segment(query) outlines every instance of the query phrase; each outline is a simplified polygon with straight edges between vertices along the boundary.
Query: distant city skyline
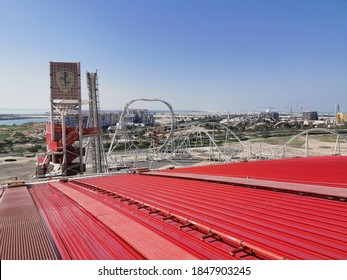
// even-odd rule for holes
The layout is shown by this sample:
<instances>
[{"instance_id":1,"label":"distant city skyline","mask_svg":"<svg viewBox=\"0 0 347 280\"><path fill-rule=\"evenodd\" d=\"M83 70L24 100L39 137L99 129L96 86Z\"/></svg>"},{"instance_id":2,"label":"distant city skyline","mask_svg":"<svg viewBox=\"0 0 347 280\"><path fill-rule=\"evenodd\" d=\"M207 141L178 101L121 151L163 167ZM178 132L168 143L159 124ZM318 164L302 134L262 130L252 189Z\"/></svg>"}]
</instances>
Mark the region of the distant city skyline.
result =
<instances>
[{"instance_id":1,"label":"distant city skyline","mask_svg":"<svg viewBox=\"0 0 347 280\"><path fill-rule=\"evenodd\" d=\"M169 102L175 110L224 111L260 111L272 107L279 112L300 111L334 112L335 104L340 104L341 110L347 113L347 1L341 0L263 0L230 0L142 1L138 0L66 1L14 1L6 0L1 2L0 19L0 66L1 97L0 108L37 108L42 109L49 108L50 85L49 80L49 61L81 62L82 97L87 100L86 72L98 70L101 110L121 110L129 100L141 98L157 98ZM158 110L167 110L163 104L133 103L132 108L146 108Z\"/></svg>"}]
</instances>

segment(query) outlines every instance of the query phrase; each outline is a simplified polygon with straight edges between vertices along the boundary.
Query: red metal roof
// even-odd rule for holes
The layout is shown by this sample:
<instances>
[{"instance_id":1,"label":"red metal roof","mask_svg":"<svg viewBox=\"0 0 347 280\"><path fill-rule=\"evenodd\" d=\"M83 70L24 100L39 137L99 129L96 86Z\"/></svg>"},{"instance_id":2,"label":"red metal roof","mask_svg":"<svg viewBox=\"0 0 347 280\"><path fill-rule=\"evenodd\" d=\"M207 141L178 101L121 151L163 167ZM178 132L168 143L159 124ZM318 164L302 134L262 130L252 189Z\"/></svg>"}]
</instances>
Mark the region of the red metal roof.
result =
<instances>
[{"instance_id":1,"label":"red metal roof","mask_svg":"<svg viewBox=\"0 0 347 280\"><path fill-rule=\"evenodd\" d=\"M347 184L346 175L343 171L347 161L345 157L324 157L320 158L265 161L191 168L160 172L111 176L37 184L30 187L30 192L49 230L62 259L347 259L347 204L343 196L330 197L331 192L342 190ZM285 192L290 187L294 188L291 193Z\"/></svg>"},{"instance_id":2,"label":"red metal roof","mask_svg":"<svg viewBox=\"0 0 347 280\"><path fill-rule=\"evenodd\" d=\"M32 260L55 259L59 257L50 238L44 225L38 213L35 205L26 187L7 188L1 197L0 204L0 238L1 242L0 251L0 260Z\"/></svg>"},{"instance_id":3,"label":"red metal roof","mask_svg":"<svg viewBox=\"0 0 347 280\"><path fill-rule=\"evenodd\" d=\"M128 244L124 242L102 223L95 218L73 200L55 188L50 184L40 184L32 187L30 191L37 204L41 214L51 230L52 236L63 259L90 259L144 259L141 255L132 249Z\"/></svg>"},{"instance_id":4,"label":"red metal roof","mask_svg":"<svg viewBox=\"0 0 347 280\"><path fill-rule=\"evenodd\" d=\"M195 180L218 183L241 186L248 187L254 187L263 189L281 191L308 195L333 199L333 198L343 200L347 199L347 188L342 187L328 186L308 184L292 183L276 181L263 180L246 178L242 178L227 176L209 175L172 172L147 172L143 174L146 175L186 179Z\"/></svg>"},{"instance_id":5,"label":"red metal roof","mask_svg":"<svg viewBox=\"0 0 347 280\"><path fill-rule=\"evenodd\" d=\"M346 170L347 162L347 156L326 156L324 157L300 158L246 162L234 164L221 164L209 166L204 166L185 168L180 168L172 170L167 170L167 172L174 172L196 174L228 176L245 178L281 181L304 184L308 184L343 187L347 187L347 174Z\"/></svg>"},{"instance_id":6,"label":"red metal roof","mask_svg":"<svg viewBox=\"0 0 347 280\"><path fill-rule=\"evenodd\" d=\"M213 183L171 178L136 175L124 176L99 178L84 180L88 183L106 189L160 208L201 224L208 228L214 229L263 249L268 252L290 259L347 259L347 222L345 218L347 213L347 203L311 197L304 197L292 194L271 192L262 190Z\"/></svg>"}]
</instances>

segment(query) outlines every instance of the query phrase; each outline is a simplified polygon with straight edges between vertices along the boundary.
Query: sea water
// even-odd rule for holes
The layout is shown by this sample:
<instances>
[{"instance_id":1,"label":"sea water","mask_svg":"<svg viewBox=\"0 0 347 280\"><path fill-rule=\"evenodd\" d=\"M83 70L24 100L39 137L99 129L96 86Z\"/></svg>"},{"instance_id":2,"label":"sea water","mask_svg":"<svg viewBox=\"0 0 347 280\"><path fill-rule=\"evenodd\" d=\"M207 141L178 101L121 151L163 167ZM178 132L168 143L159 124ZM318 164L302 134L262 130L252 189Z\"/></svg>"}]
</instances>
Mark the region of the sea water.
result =
<instances>
[{"instance_id":1,"label":"sea water","mask_svg":"<svg viewBox=\"0 0 347 280\"><path fill-rule=\"evenodd\" d=\"M34 108L34 109L30 108L26 109L22 108L0 108L0 125L19 125L30 122L47 122L49 118L49 114L47 109L38 109ZM6 117L6 118L10 117L10 119L1 119L1 117ZM24 119L21 117L25 117Z\"/></svg>"}]
</instances>

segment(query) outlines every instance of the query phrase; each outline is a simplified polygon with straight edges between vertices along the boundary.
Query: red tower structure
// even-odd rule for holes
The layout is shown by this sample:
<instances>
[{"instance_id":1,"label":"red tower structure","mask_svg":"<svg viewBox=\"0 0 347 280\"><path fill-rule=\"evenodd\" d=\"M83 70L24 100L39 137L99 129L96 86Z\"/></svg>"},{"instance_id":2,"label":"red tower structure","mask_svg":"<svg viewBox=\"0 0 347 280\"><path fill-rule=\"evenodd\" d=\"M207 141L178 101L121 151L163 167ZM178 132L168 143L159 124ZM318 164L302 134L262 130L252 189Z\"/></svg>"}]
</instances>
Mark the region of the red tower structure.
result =
<instances>
[{"instance_id":1,"label":"red tower structure","mask_svg":"<svg viewBox=\"0 0 347 280\"><path fill-rule=\"evenodd\" d=\"M62 62L50 62L50 81L51 91L50 100L51 110L50 121L47 125L46 130L46 136L47 152L45 157L40 157L37 169L37 176L56 175L60 175L67 176L85 173L85 165L84 160L85 152L85 148L83 144L83 136L89 136L96 135L101 133L101 128L97 127L83 128L82 119L82 105L89 103L89 101L82 103L81 96L80 63ZM66 118L72 113L77 118L76 126L66 126Z\"/></svg>"}]
</instances>

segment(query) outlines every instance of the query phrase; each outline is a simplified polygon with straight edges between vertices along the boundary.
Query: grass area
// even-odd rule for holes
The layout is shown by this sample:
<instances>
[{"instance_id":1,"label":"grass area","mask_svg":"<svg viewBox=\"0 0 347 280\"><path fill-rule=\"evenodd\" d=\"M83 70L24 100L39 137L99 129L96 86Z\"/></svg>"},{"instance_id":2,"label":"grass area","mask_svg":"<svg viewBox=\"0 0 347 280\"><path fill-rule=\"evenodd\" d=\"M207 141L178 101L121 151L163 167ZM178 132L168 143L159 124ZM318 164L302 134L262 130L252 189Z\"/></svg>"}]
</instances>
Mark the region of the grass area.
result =
<instances>
[{"instance_id":1,"label":"grass area","mask_svg":"<svg viewBox=\"0 0 347 280\"><path fill-rule=\"evenodd\" d=\"M257 143L265 143L271 145L282 145L284 144L292 138L292 136L281 136L279 137L273 137L263 138L259 138L252 140L252 142Z\"/></svg>"},{"instance_id":2,"label":"grass area","mask_svg":"<svg viewBox=\"0 0 347 280\"><path fill-rule=\"evenodd\" d=\"M288 146L296 148L300 148L301 147L305 144L305 140L301 139L297 139L297 138L295 139L291 142L288 144Z\"/></svg>"},{"instance_id":3,"label":"grass area","mask_svg":"<svg viewBox=\"0 0 347 280\"><path fill-rule=\"evenodd\" d=\"M273 145L281 145L285 143L291 139L291 137L289 136L283 136L281 137L273 137L265 139L264 140L265 143Z\"/></svg>"},{"instance_id":4,"label":"grass area","mask_svg":"<svg viewBox=\"0 0 347 280\"><path fill-rule=\"evenodd\" d=\"M31 124L32 125L28 124L24 124L20 125L16 125L10 126L6 125L6 126L4 125L0 126L0 129L4 131L17 132L23 131L27 131L27 130L32 128L34 126Z\"/></svg>"},{"instance_id":5,"label":"grass area","mask_svg":"<svg viewBox=\"0 0 347 280\"><path fill-rule=\"evenodd\" d=\"M0 141L3 141L9 138L10 137L10 133L6 132L0 132Z\"/></svg>"},{"instance_id":6,"label":"grass area","mask_svg":"<svg viewBox=\"0 0 347 280\"><path fill-rule=\"evenodd\" d=\"M283 145L289 141L293 136L282 136L278 137L275 137L263 138L252 140L253 143L262 143L272 145ZM302 137L300 137L292 140L288 145L290 147L297 148L301 148L305 143L305 139L302 139Z\"/></svg>"},{"instance_id":7,"label":"grass area","mask_svg":"<svg viewBox=\"0 0 347 280\"><path fill-rule=\"evenodd\" d=\"M337 136L335 135L319 135L321 136L317 137L320 142L326 142L335 143L336 141Z\"/></svg>"},{"instance_id":8,"label":"grass area","mask_svg":"<svg viewBox=\"0 0 347 280\"><path fill-rule=\"evenodd\" d=\"M45 123L35 123L30 122L19 125L0 125L0 130L17 131L22 131L33 130L33 131L37 129L35 128L45 128Z\"/></svg>"},{"instance_id":9,"label":"grass area","mask_svg":"<svg viewBox=\"0 0 347 280\"><path fill-rule=\"evenodd\" d=\"M38 138L37 135L43 131L45 127L45 123L26 123L21 125L5 126L0 126L0 153L12 153L21 154L25 152L37 152L42 150L45 142L44 138Z\"/></svg>"}]
</instances>

